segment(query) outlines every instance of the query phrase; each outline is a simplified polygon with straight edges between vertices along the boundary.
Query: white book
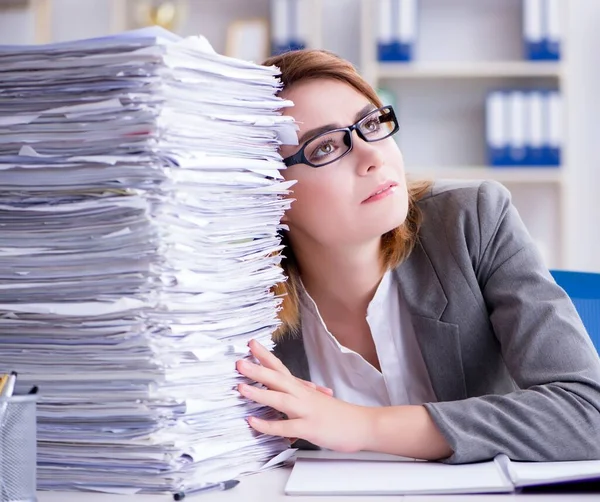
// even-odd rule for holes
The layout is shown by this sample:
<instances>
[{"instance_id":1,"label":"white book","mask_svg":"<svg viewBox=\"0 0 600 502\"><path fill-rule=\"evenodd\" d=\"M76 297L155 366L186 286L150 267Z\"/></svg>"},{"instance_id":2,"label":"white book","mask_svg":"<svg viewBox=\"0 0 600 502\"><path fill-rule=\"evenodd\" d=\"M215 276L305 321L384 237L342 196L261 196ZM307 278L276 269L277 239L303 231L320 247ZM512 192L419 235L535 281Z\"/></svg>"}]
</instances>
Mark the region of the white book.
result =
<instances>
[{"instance_id":1,"label":"white book","mask_svg":"<svg viewBox=\"0 0 600 502\"><path fill-rule=\"evenodd\" d=\"M358 454L349 455L331 452L325 456L298 457L285 488L286 495L319 495L323 496L340 495L422 495L445 494L510 493L526 487L541 486L574 481L600 480L600 461L542 462L537 463L513 462L504 455L499 455L492 461L471 464L453 465L402 458L390 459L376 455L371 457Z\"/></svg>"}]
</instances>

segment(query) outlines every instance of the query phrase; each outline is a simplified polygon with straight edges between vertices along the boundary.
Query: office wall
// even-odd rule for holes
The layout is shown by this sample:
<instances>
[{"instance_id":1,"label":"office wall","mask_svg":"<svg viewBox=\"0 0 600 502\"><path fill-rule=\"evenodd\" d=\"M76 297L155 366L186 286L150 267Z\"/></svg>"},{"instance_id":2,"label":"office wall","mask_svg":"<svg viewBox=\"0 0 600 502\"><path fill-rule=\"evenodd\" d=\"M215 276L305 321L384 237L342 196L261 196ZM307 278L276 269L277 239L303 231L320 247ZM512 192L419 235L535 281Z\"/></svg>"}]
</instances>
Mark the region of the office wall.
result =
<instances>
[{"instance_id":1,"label":"office wall","mask_svg":"<svg viewBox=\"0 0 600 502\"><path fill-rule=\"evenodd\" d=\"M600 50L600 2L596 0L570 0L570 15L568 21L568 34L569 80L571 84L567 132L570 136L571 152L573 167L570 183L569 211L572 227L570 232L569 253L573 266L580 269L600 271L600 100L596 98L600 89L600 58L598 54Z\"/></svg>"}]
</instances>

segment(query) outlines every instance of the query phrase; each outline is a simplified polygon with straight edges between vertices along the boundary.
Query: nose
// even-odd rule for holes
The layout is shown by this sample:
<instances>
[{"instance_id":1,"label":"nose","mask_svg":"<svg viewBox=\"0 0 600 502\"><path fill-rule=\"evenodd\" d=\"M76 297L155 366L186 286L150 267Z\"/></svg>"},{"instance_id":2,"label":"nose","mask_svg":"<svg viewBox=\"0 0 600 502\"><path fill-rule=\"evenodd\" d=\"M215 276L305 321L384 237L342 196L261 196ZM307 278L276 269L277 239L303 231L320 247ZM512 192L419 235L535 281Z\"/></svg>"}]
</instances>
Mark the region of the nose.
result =
<instances>
[{"instance_id":1,"label":"nose","mask_svg":"<svg viewBox=\"0 0 600 502\"><path fill-rule=\"evenodd\" d=\"M367 142L363 140L356 135L353 139L353 151L357 164L357 170L358 174L364 176L380 168L384 162L383 154L380 147L377 142ZM356 134L355 130L352 134Z\"/></svg>"}]
</instances>

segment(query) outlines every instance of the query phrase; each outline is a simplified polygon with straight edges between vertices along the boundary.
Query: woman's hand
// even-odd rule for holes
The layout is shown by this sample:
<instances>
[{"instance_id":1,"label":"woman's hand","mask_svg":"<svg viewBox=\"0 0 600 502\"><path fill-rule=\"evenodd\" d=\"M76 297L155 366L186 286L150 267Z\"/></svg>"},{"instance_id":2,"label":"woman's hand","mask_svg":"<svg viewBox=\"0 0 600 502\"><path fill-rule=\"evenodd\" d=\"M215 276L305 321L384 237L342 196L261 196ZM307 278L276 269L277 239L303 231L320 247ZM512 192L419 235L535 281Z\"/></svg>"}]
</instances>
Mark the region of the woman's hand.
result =
<instances>
[{"instance_id":1,"label":"woman's hand","mask_svg":"<svg viewBox=\"0 0 600 502\"><path fill-rule=\"evenodd\" d=\"M288 420L268 421L251 417L247 420L255 430L266 434L291 438L301 438L319 446L334 450L347 452L358 451L364 448L371 426L371 417L370 408L353 405L333 398L329 389L318 387L313 384L294 377L280 360L254 339L249 345L252 354L262 365L258 365L245 360L238 361L236 366L239 372L250 379L266 385L267 389L262 389L244 384L239 384L238 389L243 396L256 402L273 408L287 415Z\"/></svg>"}]
</instances>

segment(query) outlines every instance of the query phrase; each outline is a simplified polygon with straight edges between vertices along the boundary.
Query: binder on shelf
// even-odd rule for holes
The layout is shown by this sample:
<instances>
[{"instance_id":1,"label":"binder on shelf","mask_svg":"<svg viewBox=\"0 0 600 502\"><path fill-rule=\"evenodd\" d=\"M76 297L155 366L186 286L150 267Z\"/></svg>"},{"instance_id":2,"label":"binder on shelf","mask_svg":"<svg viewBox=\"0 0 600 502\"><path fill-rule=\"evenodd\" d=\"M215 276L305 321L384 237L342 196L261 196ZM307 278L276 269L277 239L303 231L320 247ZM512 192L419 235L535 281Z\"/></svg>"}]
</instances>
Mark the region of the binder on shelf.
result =
<instances>
[{"instance_id":1,"label":"binder on shelf","mask_svg":"<svg viewBox=\"0 0 600 502\"><path fill-rule=\"evenodd\" d=\"M524 92L520 91L513 91L508 94L508 116L509 121L508 140L509 164L517 166L527 165L526 130L525 124L526 116L525 104L526 100Z\"/></svg>"},{"instance_id":2,"label":"binder on shelf","mask_svg":"<svg viewBox=\"0 0 600 502\"><path fill-rule=\"evenodd\" d=\"M526 59L534 61L556 61L560 60L561 50L561 40L562 38L560 18L560 0L523 0L523 33Z\"/></svg>"},{"instance_id":3,"label":"binder on shelf","mask_svg":"<svg viewBox=\"0 0 600 502\"><path fill-rule=\"evenodd\" d=\"M416 37L417 0L378 0L377 33L377 54L378 60L386 62L401 61L407 62L413 60L414 56L414 48Z\"/></svg>"},{"instance_id":4,"label":"binder on shelf","mask_svg":"<svg viewBox=\"0 0 600 502\"><path fill-rule=\"evenodd\" d=\"M523 0L523 32L526 58L530 60L539 60L543 59L543 43L542 4L543 0Z\"/></svg>"},{"instance_id":5,"label":"binder on shelf","mask_svg":"<svg viewBox=\"0 0 600 502\"><path fill-rule=\"evenodd\" d=\"M529 91L517 90L495 90L488 95L486 103L486 137L489 165L496 167L541 167L560 166L562 145L562 99L559 91L533 90Z\"/></svg>"},{"instance_id":6,"label":"binder on shelf","mask_svg":"<svg viewBox=\"0 0 600 502\"><path fill-rule=\"evenodd\" d=\"M488 94L486 105L486 133L488 149L489 163L493 166L502 166L508 164L508 153L507 120L508 114L505 105L504 93L499 91L495 91Z\"/></svg>"},{"instance_id":7,"label":"binder on shelf","mask_svg":"<svg viewBox=\"0 0 600 502\"><path fill-rule=\"evenodd\" d=\"M301 0L270 0L271 24L271 53L275 55L294 50L302 49L306 47L306 41L301 29Z\"/></svg>"},{"instance_id":8,"label":"binder on shelf","mask_svg":"<svg viewBox=\"0 0 600 502\"><path fill-rule=\"evenodd\" d=\"M545 146L547 136L544 131L545 115L545 98L542 92L536 91L526 93L525 104L527 126L525 131L526 137L526 156L528 165L532 166L549 165L545 159L544 144Z\"/></svg>"},{"instance_id":9,"label":"binder on shelf","mask_svg":"<svg viewBox=\"0 0 600 502\"><path fill-rule=\"evenodd\" d=\"M544 47L546 58L546 60L553 60L557 61L561 59L561 23L560 0L545 0L545 7L546 35Z\"/></svg>"},{"instance_id":10,"label":"binder on shelf","mask_svg":"<svg viewBox=\"0 0 600 502\"><path fill-rule=\"evenodd\" d=\"M552 91L547 94L547 106L548 120L546 121L548 129L547 151L545 160L549 166L561 166L562 141L562 97L558 91Z\"/></svg>"}]
</instances>

